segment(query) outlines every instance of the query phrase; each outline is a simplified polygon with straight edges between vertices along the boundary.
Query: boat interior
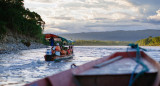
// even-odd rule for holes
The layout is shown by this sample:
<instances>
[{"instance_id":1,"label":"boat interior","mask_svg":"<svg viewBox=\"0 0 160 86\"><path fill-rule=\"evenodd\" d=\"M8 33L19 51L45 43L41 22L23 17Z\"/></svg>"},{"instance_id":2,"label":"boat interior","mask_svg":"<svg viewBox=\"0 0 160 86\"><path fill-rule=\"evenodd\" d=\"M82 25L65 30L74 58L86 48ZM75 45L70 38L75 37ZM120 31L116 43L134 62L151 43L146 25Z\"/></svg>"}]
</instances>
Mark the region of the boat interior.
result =
<instances>
[{"instance_id":1,"label":"boat interior","mask_svg":"<svg viewBox=\"0 0 160 86\"><path fill-rule=\"evenodd\" d=\"M130 78L133 71L135 67L138 63L135 60L136 56L135 55L136 52L131 52L123 53L119 52L117 53L116 53L111 56L110 56L106 59L102 59L96 62L93 62L97 64L87 64L90 66L83 68L85 69L81 68L80 67L81 71L79 72L75 72L74 76L76 85L79 86L128 86L129 84ZM149 70L149 71L143 74L136 79L132 85L133 86L154 86L158 82L159 78L157 77L159 74L159 65L157 65L157 63L143 52L141 52L142 57L141 60L142 60L144 64L146 64ZM143 69L142 65L140 65L136 68L135 72L133 76L135 77Z\"/></svg>"}]
</instances>

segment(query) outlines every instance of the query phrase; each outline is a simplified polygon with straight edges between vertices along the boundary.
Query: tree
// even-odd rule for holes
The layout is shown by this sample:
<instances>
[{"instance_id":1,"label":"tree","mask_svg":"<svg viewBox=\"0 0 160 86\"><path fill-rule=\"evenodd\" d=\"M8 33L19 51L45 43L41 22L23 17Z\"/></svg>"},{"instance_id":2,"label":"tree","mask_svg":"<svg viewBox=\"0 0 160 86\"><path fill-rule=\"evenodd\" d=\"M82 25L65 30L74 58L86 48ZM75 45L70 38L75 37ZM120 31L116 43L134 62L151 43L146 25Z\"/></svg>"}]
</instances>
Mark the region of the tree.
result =
<instances>
[{"instance_id":1,"label":"tree","mask_svg":"<svg viewBox=\"0 0 160 86\"><path fill-rule=\"evenodd\" d=\"M3 33L4 36L5 33L7 28L14 32L29 36L35 37L37 38L42 35L42 31L44 28L45 23L42 19L40 15L35 12L31 12L29 9L25 9L24 6L24 1L22 0L0 0L0 22L1 26L0 27L1 31L0 33Z\"/></svg>"}]
</instances>

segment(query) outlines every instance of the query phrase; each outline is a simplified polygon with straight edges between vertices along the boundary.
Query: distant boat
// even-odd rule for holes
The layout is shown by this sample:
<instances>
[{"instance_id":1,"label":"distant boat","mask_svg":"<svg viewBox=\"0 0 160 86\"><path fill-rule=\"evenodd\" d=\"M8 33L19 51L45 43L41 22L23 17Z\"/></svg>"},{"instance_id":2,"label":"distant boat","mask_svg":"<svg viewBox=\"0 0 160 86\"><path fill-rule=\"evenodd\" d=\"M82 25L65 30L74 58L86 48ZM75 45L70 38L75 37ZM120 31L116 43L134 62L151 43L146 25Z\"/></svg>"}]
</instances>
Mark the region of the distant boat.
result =
<instances>
[{"instance_id":1,"label":"distant boat","mask_svg":"<svg viewBox=\"0 0 160 86\"><path fill-rule=\"evenodd\" d=\"M72 41L60 36L52 34L45 34L45 38L47 42L48 41L52 38L54 41L53 45L55 46L51 46L50 49L47 49L46 54L44 57L45 61L54 61L59 62L57 61L65 60L73 58L74 54L73 53L73 41ZM57 49L59 49L58 53L59 51L59 55L55 55L56 51L57 51L55 47L55 50L52 49L52 48L57 46L56 44L58 43L58 47L59 46L61 46L61 49L60 47ZM67 53L63 55L60 53L62 49L62 48L62 45L64 49L63 49L66 53L67 51ZM51 52L55 51L54 52L54 53Z\"/></svg>"},{"instance_id":2,"label":"distant boat","mask_svg":"<svg viewBox=\"0 0 160 86\"><path fill-rule=\"evenodd\" d=\"M25 85L26 86L159 86L160 78L160 67L159 63L154 60L142 51L140 53L142 58L141 59L143 62L147 67L147 71L147 72L142 73L143 70L146 70L146 69L143 69L143 64L139 64L139 66L136 65L138 64L135 60L136 56L136 52L134 51L129 51L127 52L117 52L109 56L104 57L97 60L93 61L90 62L77 67L73 68L70 69L59 73L39 80Z\"/></svg>"},{"instance_id":3,"label":"distant boat","mask_svg":"<svg viewBox=\"0 0 160 86\"><path fill-rule=\"evenodd\" d=\"M50 54L48 59L45 55L44 57L46 62L47 61L53 61L58 62L64 60L72 59L74 55L75 54L72 54L68 55L58 56L52 57Z\"/></svg>"}]
</instances>

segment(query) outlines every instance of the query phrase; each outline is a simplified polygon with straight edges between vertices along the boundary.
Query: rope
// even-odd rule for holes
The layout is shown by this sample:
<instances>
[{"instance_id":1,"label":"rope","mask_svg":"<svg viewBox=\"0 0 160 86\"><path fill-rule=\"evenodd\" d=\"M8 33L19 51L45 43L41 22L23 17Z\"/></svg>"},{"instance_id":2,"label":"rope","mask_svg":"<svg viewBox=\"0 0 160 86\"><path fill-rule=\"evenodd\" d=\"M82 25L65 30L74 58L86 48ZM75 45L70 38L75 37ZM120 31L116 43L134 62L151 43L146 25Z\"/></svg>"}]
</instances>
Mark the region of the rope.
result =
<instances>
[{"instance_id":1,"label":"rope","mask_svg":"<svg viewBox=\"0 0 160 86\"><path fill-rule=\"evenodd\" d=\"M135 80L141 76L146 72L150 70L148 68L142 61L141 54L140 53L140 49L146 50L144 49L139 47L137 43L137 45L133 44L130 44L128 45L137 50L136 55L136 60L134 60L138 63L137 64L134 69L132 73L130 78L129 85L127 86L132 86L132 85L135 81ZM133 78L134 75L137 68L138 68L139 64L142 65L143 69L134 77L136 78ZM128 52L128 49L127 50Z\"/></svg>"},{"instance_id":2,"label":"rope","mask_svg":"<svg viewBox=\"0 0 160 86\"><path fill-rule=\"evenodd\" d=\"M139 65L140 64L137 64L134 69L131 75L129 83L129 86L132 86L133 81L133 77L135 72Z\"/></svg>"}]
</instances>

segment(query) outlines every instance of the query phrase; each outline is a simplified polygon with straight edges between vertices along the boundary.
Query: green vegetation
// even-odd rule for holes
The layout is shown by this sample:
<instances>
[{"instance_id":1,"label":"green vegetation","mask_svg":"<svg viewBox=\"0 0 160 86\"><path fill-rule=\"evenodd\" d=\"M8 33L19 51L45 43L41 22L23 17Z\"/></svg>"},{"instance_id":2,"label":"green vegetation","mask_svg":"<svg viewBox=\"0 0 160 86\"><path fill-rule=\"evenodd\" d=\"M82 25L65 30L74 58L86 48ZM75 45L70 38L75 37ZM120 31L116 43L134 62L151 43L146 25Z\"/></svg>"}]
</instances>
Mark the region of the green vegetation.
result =
<instances>
[{"instance_id":1,"label":"green vegetation","mask_svg":"<svg viewBox=\"0 0 160 86\"><path fill-rule=\"evenodd\" d=\"M141 46L160 46L160 36L158 37L150 37L152 36L149 37L145 39L137 40L139 41L135 42Z\"/></svg>"},{"instance_id":2,"label":"green vegetation","mask_svg":"<svg viewBox=\"0 0 160 86\"><path fill-rule=\"evenodd\" d=\"M28 9L25 9L24 6L23 0L0 0L0 38L3 38L6 34L8 29L9 30L13 32L11 33L16 33L27 36L28 37L34 38L40 40L42 40L42 30L43 32L45 22L42 20L40 15L34 12L32 12Z\"/></svg>"},{"instance_id":3,"label":"green vegetation","mask_svg":"<svg viewBox=\"0 0 160 86\"><path fill-rule=\"evenodd\" d=\"M81 46L100 46L98 45L105 46L118 45L129 45L127 44L132 43L134 42L120 41L105 41L91 40L77 40L74 44L74 45Z\"/></svg>"}]
</instances>

